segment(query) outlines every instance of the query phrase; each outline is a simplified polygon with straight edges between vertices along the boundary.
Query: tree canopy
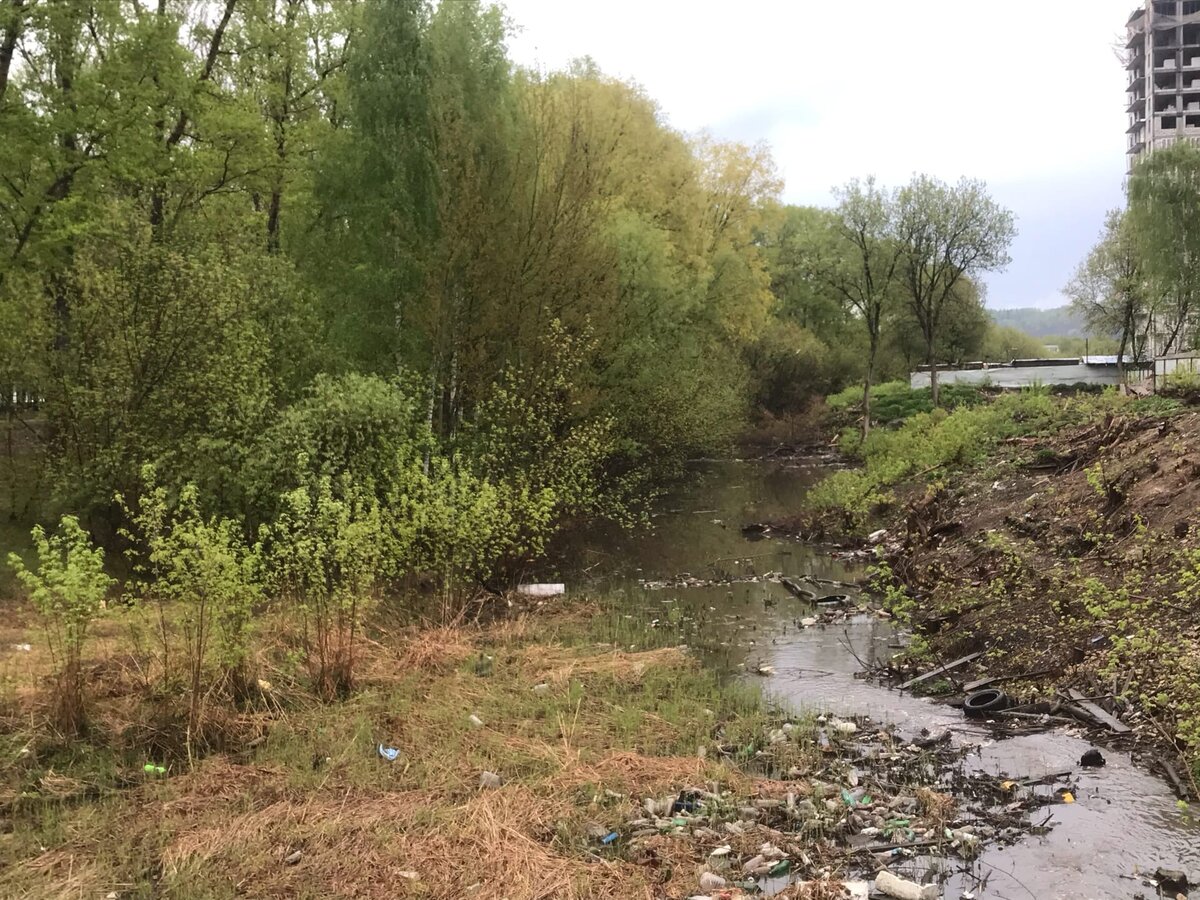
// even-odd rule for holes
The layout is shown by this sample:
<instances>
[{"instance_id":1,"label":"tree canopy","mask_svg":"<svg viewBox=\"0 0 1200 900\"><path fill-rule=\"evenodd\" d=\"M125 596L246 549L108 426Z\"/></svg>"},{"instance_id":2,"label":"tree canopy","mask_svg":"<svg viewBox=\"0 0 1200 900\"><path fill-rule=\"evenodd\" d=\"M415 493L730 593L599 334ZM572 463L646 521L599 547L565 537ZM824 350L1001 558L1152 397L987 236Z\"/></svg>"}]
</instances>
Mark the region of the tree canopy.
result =
<instances>
[{"instance_id":1,"label":"tree canopy","mask_svg":"<svg viewBox=\"0 0 1200 900\"><path fill-rule=\"evenodd\" d=\"M926 178L897 192L865 179L843 187L832 210L781 206L782 183L768 149L674 130L647 93L582 59L559 72L533 72L514 65L505 48L512 27L500 8L477 0L346 3L330 0L180 0L83 4L28 0L0 4L0 381L10 463L28 473L39 502L19 504L11 481L9 515L80 514L100 539L112 542L131 514L113 496L136 496L147 464L167 492L192 484L198 509L255 529L307 502L364 510L404 500L425 529L393 537L413 555L480 576L484 557L528 553L559 523L577 515L631 516L630 497L691 455L725 450L758 413L798 414L817 396L904 369L900 346L916 320L935 354L968 355L981 341L982 310L968 288L973 276L1002 264L1011 222L973 181L951 188ZM466 557L449 552L448 529L464 536L470 520L491 538Z\"/></svg>"}]
</instances>

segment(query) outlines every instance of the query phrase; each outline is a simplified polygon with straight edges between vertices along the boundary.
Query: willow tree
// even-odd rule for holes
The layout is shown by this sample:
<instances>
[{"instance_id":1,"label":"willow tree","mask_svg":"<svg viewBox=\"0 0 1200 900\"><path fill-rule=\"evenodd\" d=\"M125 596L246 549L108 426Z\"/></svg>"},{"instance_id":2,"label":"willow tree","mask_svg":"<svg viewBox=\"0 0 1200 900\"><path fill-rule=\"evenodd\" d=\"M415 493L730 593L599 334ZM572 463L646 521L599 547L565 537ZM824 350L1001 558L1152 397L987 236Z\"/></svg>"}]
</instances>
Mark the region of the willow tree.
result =
<instances>
[{"instance_id":1,"label":"willow tree","mask_svg":"<svg viewBox=\"0 0 1200 900\"><path fill-rule=\"evenodd\" d=\"M1149 322L1146 283L1135 238L1128 215L1120 210L1109 211L1101 239L1080 264L1064 291L1071 300L1072 305L1093 332L1106 335L1119 335L1117 358L1118 369L1123 381L1125 374L1125 359L1131 349L1135 358L1139 355L1139 331L1141 335L1141 350L1145 345L1145 331Z\"/></svg>"},{"instance_id":2,"label":"willow tree","mask_svg":"<svg viewBox=\"0 0 1200 900\"><path fill-rule=\"evenodd\" d=\"M1013 214L990 198L985 183L964 178L953 186L930 176L918 175L895 195L895 235L901 257L900 276L910 311L920 327L926 350L926 361L930 368L933 403L938 406L937 348L944 314L964 279L973 279L985 273L1002 270L1011 261L1008 252L1016 233Z\"/></svg>"},{"instance_id":3,"label":"willow tree","mask_svg":"<svg viewBox=\"0 0 1200 900\"><path fill-rule=\"evenodd\" d=\"M1164 354L1180 348L1195 337L1191 334L1200 304L1200 149L1189 142L1180 141L1145 156L1135 168L1128 185L1129 202L1128 217L1136 246L1152 291L1151 313L1163 327L1156 351Z\"/></svg>"}]
</instances>

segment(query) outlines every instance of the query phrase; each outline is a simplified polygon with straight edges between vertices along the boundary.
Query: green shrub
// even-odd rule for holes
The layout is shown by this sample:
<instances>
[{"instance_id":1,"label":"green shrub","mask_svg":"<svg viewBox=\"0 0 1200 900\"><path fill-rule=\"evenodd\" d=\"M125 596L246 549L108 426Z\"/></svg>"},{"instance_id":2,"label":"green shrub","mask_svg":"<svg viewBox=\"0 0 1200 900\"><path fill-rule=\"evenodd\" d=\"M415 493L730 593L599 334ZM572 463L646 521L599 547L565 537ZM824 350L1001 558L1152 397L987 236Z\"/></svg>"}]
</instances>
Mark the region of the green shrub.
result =
<instances>
[{"instance_id":1,"label":"green shrub","mask_svg":"<svg viewBox=\"0 0 1200 900\"><path fill-rule=\"evenodd\" d=\"M189 730L197 738L203 730L205 700L214 694L207 677L210 662L215 661L233 698L245 697L248 684L247 668L253 610L262 598L260 546L247 546L240 525L233 520L205 516L201 510L197 485L186 484L172 505L166 489L156 483L156 471L147 465L142 472L144 487L134 508L119 497L132 526L125 534L141 551L135 550L135 571L142 577L139 592L160 602L171 602L182 630L189 691ZM160 630L166 676L171 679L169 637L165 625Z\"/></svg>"},{"instance_id":2,"label":"green shrub","mask_svg":"<svg viewBox=\"0 0 1200 900\"><path fill-rule=\"evenodd\" d=\"M283 595L287 610L300 619L306 658L315 689L325 700L345 697L353 687L356 645L364 618L376 601L381 578L394 573L389 564L398 556L393 547L397 532L375 497L347 480L336 487L328 476L321 476L311 483L289 492L281 500L281 514L267 530L270 550L269 558L275 588Z\"/></svg>"},{"instance_id":3,"label":"green shrub","mask_svg":"<svg viewBox=\"0 0 1200 900\"><path fill-rule=\"evenodd\" d=\"M105 595L113 581L105 574L103 550L93 547L90 538L74 516L63 516L56 532L48 536L40 525L33 528L32 537L38 562L36 570L30 570L16 553L10 554L8 560L41 616L56 668L55 723L65 734L79 734L86 729L81 653L90 625L103 608Z\"/></svg>"},{"instance_id":4,"label":"green shrub","mask_svg":"<svg viewBox=\"0 0 1200 900\"><path fill-rule=\"evenodd\" d=\"M1184 409L1184 404L1178 399L1160 394L1155 394L1137 399L1130 404L1131 410L1139 414L1151 416L1158 415L1169 415Z\"/></svg>"},{"instance_id":5,"label":"green shrub","mask_svg":"<svg viewBox=\"0 0 1200 900\"><path fill-rule=\"evenodd\" d=\"M914 389L905 381L893 381L874 386L871 395L872 422L882 424L902 422L920 413L933 412L932 392L930 388ZM968 384L947 384L940 387L940 399L942 408L950 410L965 406L975 406L985 403L989 397L984 386ZM830 397L825 401L834 411L843 412L854 410L861 411L862 385L854 385Z\"/></svg>"},{"instance_id":6,"label":"green shrub","mask_svg":"<svg viewBox=\"0 0 1200 900\"><path fill-rule=\"evenodd\" d=\"M862 399L862 383L850 385L838 392L827 397L826 404L832 411L843 412L860 407ZM872 390L873 398L892 384L904 384L901 382L893 382L874 386Z\"/></svg>"},{"instance_id":7,"label":"green shrub","mask_svg":"<svg viewBox=\"0 0 1200 900\"><path fill-rule=\"evenodd\" d=\"M1200 394L1200 372L1180 370L1165 377L1163 385L1161 389L1162 393L1169 397L1177 396L1190 397Z\"/></svg>"},{"instance_id":8,"label":"green shrub","mask_svg":"<svg viewBox=\"0 0 1200 900\"><path fill-rule=\"evenodd\" d=\"M348 374L340 376L318 375L303 398L283 411L259 441L249 466L246 489L251 501L252 519L261 522L271 521L278 512L277 502L290 491L307 484L314 478L329 477L331 485L350 484L374 494L379 500L408 490L434 447L433 436L412 393L403 381L391 381L375 376Z\"/></svg>"},{"instance_id":9,"label":"green shrub","mask_svg":"<svg viewBox=\"0 0 1200 900\"><path fill-rule=\"evenodd\" d=\"M928 474L945 466L966 466L985 457L997 443L1009 437L1041 431L1057 425L1094 418L1115 404L1129 404L1114 392L1077 401L1057 401L1041 388L1032 388L1016 393L1003 394L990 403L965 402L951 413L943 409L914 413L897 429L875 429L859 444L852 440L846 445L864 462L863 468L835 473L815 485L806 499L809 508L818 512L841 512L853 528L863 527L875 506L891 501L891 487L914 476Z\"/></svg>"},{"instance_id":10,"label":"green shrub","mask_svg":"<svg viewBox=\"0 0 1200 900\"><path fill-rule=\"evenodd\" d=\"M611 418L590 414L581 401L582 368L592 349L586 337L574 337L557 323L551 323L541 352L529 363L505 368L449 440L437 441L427 424L425 404L415 402L414 378L391 381L369 376L318 377L304 398L285 411L262 438L247 482L255 521L268 524L274 540L280 537L273 523L293 519L299 490L311 498L327 490L331 499L361 511L378 506L380 574L385 578L418 574L434 576L446 598L452 591L477 590L479 582L524 566L543 552L547 540L565 521L577 517L603 517L628 522L635 517L636 479L609 470L620 449Z\"/></svg>"},{"instance_id":11,"label":"green shrub","mask_svg":"<svg viewBox=\"0 0 1200 900\"><path fill-rule=\"evenodd\" d=\"M861 455L863 441L861 428L855 427L847 427L842 430L837 439L837 446L841 453L847 456L853 457L857 457Z\"/></svg>"}]
</instances>

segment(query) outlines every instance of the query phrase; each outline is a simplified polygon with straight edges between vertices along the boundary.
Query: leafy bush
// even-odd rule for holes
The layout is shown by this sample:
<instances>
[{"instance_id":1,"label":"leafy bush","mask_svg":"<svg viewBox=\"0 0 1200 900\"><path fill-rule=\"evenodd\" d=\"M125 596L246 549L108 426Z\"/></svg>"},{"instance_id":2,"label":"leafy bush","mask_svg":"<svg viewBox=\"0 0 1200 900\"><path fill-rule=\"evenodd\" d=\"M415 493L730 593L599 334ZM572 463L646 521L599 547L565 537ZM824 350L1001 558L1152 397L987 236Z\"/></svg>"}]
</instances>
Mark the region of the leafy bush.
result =
<instances>
[{"instance_id":1,"label":"leafy bush","mask_svg":"<svg viewBox=\"0 0 1200 900\"><path fill-rule=\"evenodd\" d=\"M575 337L553 322L533 363L506 367L450 442L436 442L410 386L415 379L391 381L366 375L319 376L303 399L287 409L262 438L250 482L255 514L264 523L288 521L283 533L291 534L297 498L305 491L310 499L328 491L331 499L362 511L378 506L380 573L385 579L414 574L433 575L444 591L475 586L495 574L541 555L547 539L570 517L597 516L629 521L634 485L607 469L619 450L611 418L587 414L581 400L582 367L591 350L587 337ZM272 540L282 537L271 525Z\"/></svg>"},{"instance_id":2,"label":"leafy bush","mask_svg":"<svg viewBox=\"0 0 1200 900\"><path fill-rule=\"evenodd\" d=\"M555 322L547 336L544 352L535 365L507 367L480 404L473 421L465 425L454 449L449 471L457 478L489 483L495 491L495 504L485 517L495 528L508 527L508 534L492 544L499 553L492 561L493 571L540 556L549 537L569 518L594 517L629 523L635 518L636 479L625 479L607 468L620 451L613 419L586 415L579 394L582 366L588 351L587 339L571 337Z\"/></svg>"},{"instance_id":3,"label":"leafy bush","mask_svg":"<svg viewBox=\"0 0 1200 900\"><path fill-rule=\"evenodd\" d=\"M240 525L233 520L205 516L201 510L197 485L185 484L174 504L170 504L166 489L157 484L153 467L143 468L144 489L134 508L118 497L133 526L125 535L145 552L134 551L136 572L143 577L142 594L175 605L182 631L190 695L188 728L193 736L202 732L205 699L211 695L206 672L213 655L235 699L246 696L247 666L253 610L262 597L260 546L247 546ZM165 625L166 617L160 614L164 667L169 680L169 636Z\"/></svg>"},{"instance_id":4,"label":"leafy bush","mask_svg":"<svg viewBox=\"0 0 1200 900\"><path fill-rule=\"evenodd\" d=\"M355 645L365 617L376 599L381 575L390 574L389 562L397 556L391 546L394 536L383 510L373 495L356 487L353 482L343 481L336 491L330 476L321 476L311 483L289 492L282 498L281 513L268 530L274 584L303 627L304 648L314 687L325 700L345 697L354 685Z\"/></svg>"},{"instance_id":5,"label":"leafy bush","mask_svg":"<svg viewBox=\"0 0 1200 900\"><path fill-rule=\"evenodd\" d=\"M86 729L81 654L89 626L103 608L105 594L113 581L105 574L103 550L93 547L90 538L74 516L64 516L56 532L48 537L41 526L35 526L32 535L38 561L36 570L30 570L16 553L10 554L8 560L41 616L56 666L55 721L60 730L68 734L78 734Z\"/></svg>"},{"instance_id":6,"label":"leafy bush","mask_svg":"<svg viewBox=\"0 0 1200 900\"><path fill-rule=\"evenodd\" d=\"M339 376L318 375L303 398L283 411L257 444L249 470L248 492L254 502L251 511L261 521L269 521L278 511L276 504L286 493L309 483L314 478L329 477L331 485L353 484L381 499L406 490L434 447L433 437L408 386L402 381L391 381L375 376L348 374Z\"/></svg>"}]
</instances>

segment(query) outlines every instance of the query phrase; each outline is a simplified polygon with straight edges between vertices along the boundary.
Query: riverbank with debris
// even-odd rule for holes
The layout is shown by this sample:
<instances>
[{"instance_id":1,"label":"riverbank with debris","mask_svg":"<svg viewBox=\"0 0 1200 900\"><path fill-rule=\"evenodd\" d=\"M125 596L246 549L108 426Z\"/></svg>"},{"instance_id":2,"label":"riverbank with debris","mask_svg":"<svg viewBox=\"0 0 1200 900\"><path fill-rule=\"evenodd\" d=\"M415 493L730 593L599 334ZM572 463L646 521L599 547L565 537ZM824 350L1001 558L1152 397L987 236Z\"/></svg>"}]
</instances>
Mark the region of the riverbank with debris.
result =
<instances>
[{"instance_id":1,"label":"riverbank with debris","mask_svg":"<svg viewBox=\"0 0 1200 900\"><path fill-rule=\"evenodd\" d=\"M66 745L45 730L46 664L41 636L15 613L0 636L2 801L14 829L0 835L0 894L19 896L184 894L198 897L338 895L443 898L731 897L780 889L780 897L840 899L880 887L882 872L941 896L1017 900L1026 882L1045 886L1046 896L1127 897L1125 878L1157 886L1156 869L1200 872L1200 836L1161 788L1118 751L1103 749L1109 765L1096 770L1078 765L1093 743L1068 729L1024 735L995 729L945 706L860 677L893 657L904 638L862 585L866 572L817 548L775 536L745 535L737 524L770 520L794 505L819 473L787 461L700 464L678 494L663 499L651 532L615 536L590 529L531 577L568 586L568 597L521 599L494 623L472 627L400 629L383 612L362 644L357 688L343 700L324 703L304 690L284 632L263 620L273 639L254 663L268 706L249 706L219 723L225 744L191 758L175 700L148 689L139 674L138 609L115 610L101 622L86 658L95 730L85 742ZM1066 853L1092 859L1085 871L1063 860Z\"/></svg>"},{"instance_id":2,"label":"riverbank with debris","mask_svg":"<svg viewBox=\"0 0 1200 900\"><path fill-rule=\"evenodd\" d=\"M929 668L971 656L969 662L924 687L959 695L965 687L1002 694L987 711L1024 727L1084 712L1109 739L1137 750L1172 781L1181 798L1198 796L1195 774L1200 756L1200 510L1200 413L1183 411L1170 415L1110 415L1096 422L1005 440L982 466L939 474L933 487L918 486L891 512L889 527L874 534L867 553L877 564L877 583L892 608L912 624L916 637L909 655L912 666Z\"/></svg>"},{"instance_id":3,"label":"riverbank with debris","mask_svg":"<svg viewBox=\"0 0 1200 900\"><path fill-rule=\"evenodd\" d=\"M576 604L479 628L438 628L396 635L376 634L363 661L357 694L333 707L271 684L278 709L243 717L225 752L191 760L134 744L134 718L145 712L131 672L120 664L121 625L111 622L95 643L105 656L87 661L98 688L91 742L57 746L52 736L21 728L16 708L8 711L3 809L14 827L0 838L0 890L8 896L141 896L151 889L197 896L613 897L735 896L763 892L784 897L857 896L889 864L919 856L974 858L986 845L1016 841L1031 828L1030 814L1061 796L965 773L947 734L912 740L872 720L794 714L763 697L758 683L726 680L701 667L685 646L647 646L659 638L652 628L632 647L596 642L591 608ZM15 701L30 722L40 700L35 676ZM15 649L4 664L37 666L37 653ZM34 635L5 631L5 646L24 646Z\"/></svg>"}]
</instances>

